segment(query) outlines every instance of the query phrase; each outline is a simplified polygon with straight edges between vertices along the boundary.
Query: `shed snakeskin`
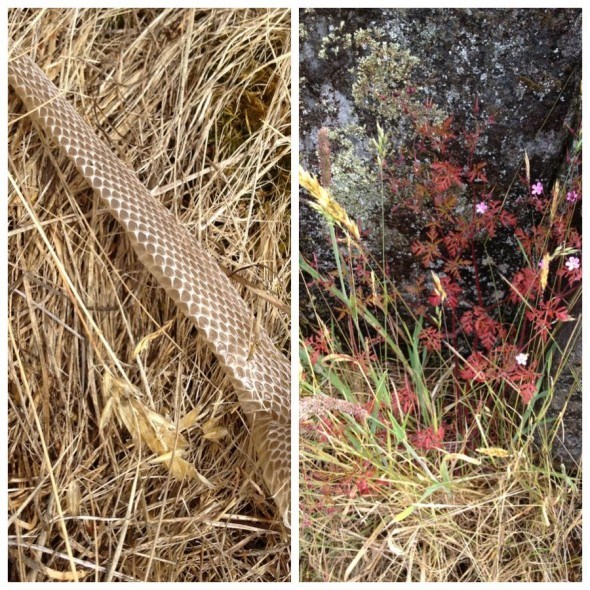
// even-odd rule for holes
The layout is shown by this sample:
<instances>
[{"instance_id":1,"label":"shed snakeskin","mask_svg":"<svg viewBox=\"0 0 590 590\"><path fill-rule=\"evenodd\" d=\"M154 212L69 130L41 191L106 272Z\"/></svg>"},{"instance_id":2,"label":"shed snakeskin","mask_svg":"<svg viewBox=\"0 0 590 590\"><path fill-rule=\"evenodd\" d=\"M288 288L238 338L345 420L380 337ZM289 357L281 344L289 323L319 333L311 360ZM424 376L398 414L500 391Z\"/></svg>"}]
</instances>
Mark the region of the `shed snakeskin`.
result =
<instances>
[{"instance_id":1,"label":"shed snakeskin","mask_svg":"<svg viewBox=\"0 0 590 590\"><path fill-rule=\"evenodd\" d=\"M69 158L123 227L137 256L173 300L184 315L191 319L229 377L238 397L240 405L248 420L263 479L277 505L284 522L288 524L290 494L290 363L262 329L256 345L251 351L252 333L252 313L233 285L215 261L161 203L151 196L132 170L122 163L100 139L35 63L26 55L19 54L9 59L8 70L9 83L45 133L49 135Z\"/></svg>"}]
</instances>

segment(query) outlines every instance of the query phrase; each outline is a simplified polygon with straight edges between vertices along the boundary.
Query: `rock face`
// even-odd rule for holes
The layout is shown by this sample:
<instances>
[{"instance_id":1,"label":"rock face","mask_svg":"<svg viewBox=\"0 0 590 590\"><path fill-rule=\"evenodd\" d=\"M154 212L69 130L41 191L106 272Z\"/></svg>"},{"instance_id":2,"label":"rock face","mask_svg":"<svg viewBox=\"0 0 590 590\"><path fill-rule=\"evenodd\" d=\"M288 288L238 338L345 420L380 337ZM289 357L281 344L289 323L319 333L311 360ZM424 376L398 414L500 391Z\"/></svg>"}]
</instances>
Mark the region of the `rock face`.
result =
<instances>
[{"instance_id":1,"label":"rock face","mask_svg":"<svg viewBox=\"0 0 590 590\"><path fill-rule=\"evenodd\" d=\"M574 469L581 463L583 438L582 433L582 339L581 319L582 306L580 301L574 308L572 315L577 321L565 324L555 339L560 351L567 351L565 355L558 354L554 357L553 362L556 368L563 360L563 369L557 379L554 390L554 395L547 416L547 420L555 420L564 411L562 425L558 429L553 444L553 453L557 469L561 463L569 469Z\"/></svg>"},{"instance_id":2,"label":"rock face","mask_svg":"<svg viewBox=\"0 0 590 590\"><path fill-rule=\"evenodd\" d=\"M443 118L451 114L459 126L473 121L474 107L496 120L483 137L487 175L496 195L504 195L507 200L519 198L516 177L522 173L523 153L529 154L531 180L550 186L562 168L567 149L580 119L581 49L581 9L308 9L300 13L300 156L303 167L318 175L319 171L317 136L322 127L330 131L332 160L332 193L352 217L369 230L374 252L378 254L384 242L387 257L407 252L412 226L385 214L385 224L381 226L382 212L388 208L387 195L381 192L376 181L378 174L370 139L377 136L377 123L385 128L395 146L410 140L403 110L383 106L376 96L390 97L412 92L413 107L423 104ZM300 249L304 258L316 260L321 271L333 267L333 259L324 228L316 213L303 203L300 213ZM558 455L561 461L568 455L580 458L575 448L581 446L581 425L574 395L570 403L572 418L566 427L567 451ZM419 268L407 259L396 267L409 275ZM510 251L516 249L512 243L496 254L510 266ZM576 341L570 366L581 360L581 336ZM305 330L306 298L302 290L302 325ZM562 408L564 396L560 392L554 401L556 408ZM560 390L564 393L569 386L566 382ZM566 367L561 378L568 380Z\"/></svg>"},{"instance_id":3,"label":"rock face","mask_svg":"<svg viewBox=\"0 0 590 590\"><path fill-rule=\"evenodd\" d=\"M350 214L366 223L379 204L380 197L374 186L369 188L362 174L375 170L366 162L368 142L365 136L375 137L376 122L386 126L403 142L404 125L403 117L394 118L386 111L379 113L362 89L390 92L410 84L421 90L415 101L429 99L441 115L452 114L459 123L469 117L475 103L497 120L485 139L488 178L499 195L509 188L527 150L531 164L531 178L549 182L564 156L564 149L570 137L568 127L574 127L578 118L581 75L581 9L307 9L300 13L300 140L302 165L317 172L317 132L323 126L343 135L352 143L350 164L359 166L347 187L338 194ZM317 236L317 222L304 205L302 212L302 251L305 256L323 251ZM398 53L383 50L383 45L400 47ZM365 37L356 42L359 31L367 31ZM372 55L380 65L371 70Z\"/></svg>"}]
</instances>

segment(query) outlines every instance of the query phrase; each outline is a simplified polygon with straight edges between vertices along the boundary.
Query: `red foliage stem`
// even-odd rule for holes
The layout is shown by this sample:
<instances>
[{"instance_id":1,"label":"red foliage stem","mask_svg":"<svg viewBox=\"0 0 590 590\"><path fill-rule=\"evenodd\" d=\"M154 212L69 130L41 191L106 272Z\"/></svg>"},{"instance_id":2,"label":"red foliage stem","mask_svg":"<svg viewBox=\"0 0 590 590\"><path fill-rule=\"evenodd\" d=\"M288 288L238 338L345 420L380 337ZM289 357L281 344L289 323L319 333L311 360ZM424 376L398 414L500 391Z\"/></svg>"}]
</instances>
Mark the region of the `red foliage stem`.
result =
<instances>
[{"instance_id":1,"label":"red foliage stem","mask_svg":"<svg viewBox=\"0 0 590 590\"><path fill-rule=\"evenodd\" d=\"M479 307L483 307L483 298L481 288L479 273L479 268L475 248L475 243L474 236L473 233L470 237L471 250L474 272ZM474 226L475 226L476 220L477 190L471 183L472 201L472 217ZM475 142L473 142L472 146L470 146L468 157L468 170L471 169L471 163L472 163L475 146Z\"/></svg>"},{"instance_id":2,"label":"red foliage stem","mask_svg":"<svg viewBox=\"0 0 590 590\"><path fill-rule=\"evenodd\" d=\"M475 244L473 238L471 240L471 245L472 255L474 270L475 277L476 287L478 298L478 303L480 307L484 307L481 287L479 273L479 268L475 250Z\"/></svg>"}]
</instances>

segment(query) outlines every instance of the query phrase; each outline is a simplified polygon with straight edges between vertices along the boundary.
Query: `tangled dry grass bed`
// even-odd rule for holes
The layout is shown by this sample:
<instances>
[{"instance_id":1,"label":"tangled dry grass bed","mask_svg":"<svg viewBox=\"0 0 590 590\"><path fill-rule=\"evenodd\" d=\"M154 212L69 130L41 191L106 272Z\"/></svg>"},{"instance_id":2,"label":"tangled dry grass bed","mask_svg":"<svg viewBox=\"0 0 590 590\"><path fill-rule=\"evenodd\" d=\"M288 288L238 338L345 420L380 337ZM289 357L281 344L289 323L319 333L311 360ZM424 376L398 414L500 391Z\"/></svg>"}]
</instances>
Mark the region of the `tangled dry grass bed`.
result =
<instances>
[{"instance_id":1,"label":"tangled dry grass bed","mask_svg":"<svg viewBox=\"0 0 590 590\"><path fill-rule=\"evenodd\" d=\"M319 468L317 443L302 440L301 535L301 579L306 581L437 582L549 582L581 581L582 529L581 471L572 477L556 475L551 465L534 462L530 445L502 458L481 460L482 466L466 468L458 458L448 463L454 472L449 487L429 492L429 477L414 466L405 453L392 449L377 451L366 438L367 453L375 455L383 468L368 485L371 493L364 495L357 491L347 496L334 490L335 484L356 477L352 469L337 476L338 467L358 463L358 457L341 443L330 440L331 458L326 451L322 456L332 464L331 477L326 477ZM430 470L440 469L439 463L426 461Z\"/></svg>"},{"instance_id":2,"label":"tangled dry grass bed","mask_svg":"<svg viewBox=\"0 0 590 590\"><path fill-rule=\"evenodd\" d=\"M254 467L247 429L228 381L198 340L195 329L183 318L135 258L119 228L74 170L32 123L16 96L9 94L9 401L8 420L9 576L12 581L281 581L289 579L289 539ZM67 94L75 107L152 191L243 285L243 293L277 344L286 350L289 336L289 302L290 104L290 16L288 10L11 10L8 33ZM170 451L184 447L182 458L170 467ZM138 387L134 392L120 385L122 373Z\"/></svg>"}]
</instances>

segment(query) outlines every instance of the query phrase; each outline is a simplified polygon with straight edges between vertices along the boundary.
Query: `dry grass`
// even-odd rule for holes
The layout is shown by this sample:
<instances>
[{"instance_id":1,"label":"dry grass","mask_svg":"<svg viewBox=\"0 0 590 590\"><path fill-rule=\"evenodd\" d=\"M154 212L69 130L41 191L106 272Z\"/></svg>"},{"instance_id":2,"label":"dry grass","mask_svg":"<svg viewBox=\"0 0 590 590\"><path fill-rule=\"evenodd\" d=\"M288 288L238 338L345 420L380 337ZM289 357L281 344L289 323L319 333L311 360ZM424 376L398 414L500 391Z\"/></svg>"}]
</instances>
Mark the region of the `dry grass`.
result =
<instances>
[{"instance_id":1,"label":"dry grass","mask_svg":"<svg viewBox=\"0 0 590 590\"><path fill-rule=\"evenodd\" d=\"M9 408L8 419L9 576L12 581L82 580L87 581L286 581L290 574L289 539L255 469L247 430L229 383L198 339L195 328L182 317L131 252L124 235L73 168L33 126L15 95L9 94ZM58 10L10 11L9 37L31 49L31 56L59 86L89 122L191 232L229 269L255 287L243 291L279 347L288 348L289 318L282 305L289 302L290 120L290 18L287 10ZM178 448L186 441L185 459L194 479L178 481L165 466L165 451L138 442L139 434ZM135 392L120 389L116 378L124 376L138 386Z\"/></svg>"},{"instance_id":2,"label":"dry grass","mask_svg":"<svg viewBox=\"0 0 590 590\"><path fill-rule=\"evenodd\" d=\"M557 477L551 466L532 463L532 449L522 447L507 458L479 458L481 466L466 465L459 457L446 463L452 467L448 488L438 485L404 453L394 449L377 449L365 440L366 456L372 456L375 479L368 483L372 491L366 495L352 492L348 495L329 490L335 483L358 477L353 466L359 464L359 455L332 439L326 446L324 469L331 464L328 478L319 465L317 443L304 441L302 447L302 472L306 474L302 488L301 579L306 581L439 582L560 582L581 580L581 471L575 479ZM425 460L428 470L441 479L440 460ZM349 466L339 473L339 466Z\"/></svg>"}]
</instances>

